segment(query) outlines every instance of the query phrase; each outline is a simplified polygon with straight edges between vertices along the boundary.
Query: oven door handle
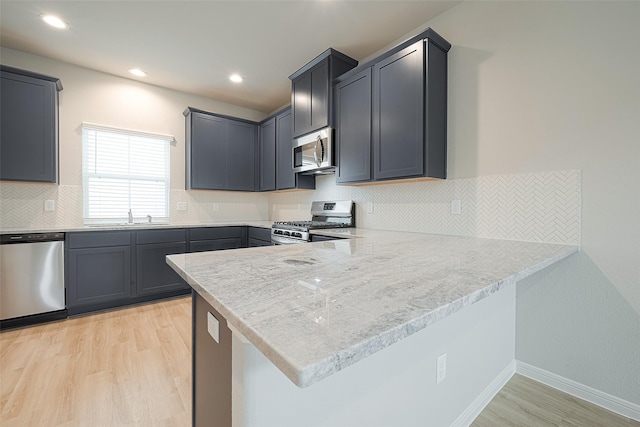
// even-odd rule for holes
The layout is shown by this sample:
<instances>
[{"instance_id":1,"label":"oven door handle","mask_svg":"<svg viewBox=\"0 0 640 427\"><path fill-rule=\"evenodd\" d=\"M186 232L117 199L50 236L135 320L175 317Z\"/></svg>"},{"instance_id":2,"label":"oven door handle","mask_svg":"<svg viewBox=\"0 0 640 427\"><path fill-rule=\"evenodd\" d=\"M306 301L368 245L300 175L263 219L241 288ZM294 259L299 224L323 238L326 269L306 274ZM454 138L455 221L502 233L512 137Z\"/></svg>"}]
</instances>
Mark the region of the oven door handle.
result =
<instances>
[{"instance_id":1,"label":"oven door handle","mask_svg":"<svg viewBox=\"0 0 640 427\"><path fill-rule=\"evenodd\" d=\"M283 236L275 235L272 234L271 238L271 242L275 245L295 244L300 243L307 243L307 241L305 240L292 238Z\"/></svg>"}]
</instances>

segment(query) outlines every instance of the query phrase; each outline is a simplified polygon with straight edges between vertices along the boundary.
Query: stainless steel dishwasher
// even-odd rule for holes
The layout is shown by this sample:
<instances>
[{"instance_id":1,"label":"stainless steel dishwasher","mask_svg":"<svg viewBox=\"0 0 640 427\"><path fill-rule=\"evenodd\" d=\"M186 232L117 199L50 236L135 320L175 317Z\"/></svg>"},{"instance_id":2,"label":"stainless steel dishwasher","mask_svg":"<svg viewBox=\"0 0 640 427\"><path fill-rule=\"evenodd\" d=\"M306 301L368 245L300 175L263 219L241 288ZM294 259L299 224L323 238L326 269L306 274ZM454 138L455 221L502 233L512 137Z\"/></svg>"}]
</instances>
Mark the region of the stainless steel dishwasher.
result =
<instances>
[{"instance_id":1,"label":"stainless steel dishwasher","mask_svg":"<svg viewBox=\"0 0 640 427\"><path fill-rule=\"evenodd\" d=\"M64 233L27 233L23 234L5 234L0 236L0 326L4 328L63 318L67 317L65 306L64 261Z\"/></svg>"}]
</instances>

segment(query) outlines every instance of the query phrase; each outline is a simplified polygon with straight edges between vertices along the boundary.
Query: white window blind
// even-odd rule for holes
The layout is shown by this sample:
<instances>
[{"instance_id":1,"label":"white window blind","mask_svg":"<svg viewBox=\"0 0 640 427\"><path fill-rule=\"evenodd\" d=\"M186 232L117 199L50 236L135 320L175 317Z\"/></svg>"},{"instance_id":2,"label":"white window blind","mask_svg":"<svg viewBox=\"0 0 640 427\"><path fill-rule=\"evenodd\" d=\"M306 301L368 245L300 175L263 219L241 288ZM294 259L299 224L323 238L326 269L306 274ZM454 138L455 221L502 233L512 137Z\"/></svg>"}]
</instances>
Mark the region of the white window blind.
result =
<instances>
[{"instance_id":1,"label":"white window blind","mask_svg":"<svg viewBox=\"0 0 640 427\"><path fill-rule=\"evenodd\" d=\"M84 213L85 223L112 223L127 222L130 209L136 222L147 221L147 215L151 215L154 222L168 222L169 214L169 149L173 136L150 134L82 123L83 151L83 163Z\"/></svg>"}]
</instances>

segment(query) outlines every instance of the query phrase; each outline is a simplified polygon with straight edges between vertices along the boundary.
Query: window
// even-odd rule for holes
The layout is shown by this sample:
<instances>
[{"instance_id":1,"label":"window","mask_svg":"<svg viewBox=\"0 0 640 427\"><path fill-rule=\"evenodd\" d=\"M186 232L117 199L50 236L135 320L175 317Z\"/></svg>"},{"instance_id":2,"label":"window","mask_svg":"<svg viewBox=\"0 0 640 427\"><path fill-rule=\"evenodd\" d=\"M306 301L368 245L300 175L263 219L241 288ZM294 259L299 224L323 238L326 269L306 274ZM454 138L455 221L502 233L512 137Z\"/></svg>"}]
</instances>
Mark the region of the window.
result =
<instances>
[{"instance_id":1,"label":"window","mask_svg":"<svg viewBox=\"0 0 640 427\"><path fill-rule=\"evenodd\" d=\"M84 219L85 223L113 223L128 222L130 210L135 222L147 221L150 214L154 222L169 222L169 149L173 136L158 135L118 129L83 123L82 128L83 150L83 181Z\"/></svg>"}]
</instances>

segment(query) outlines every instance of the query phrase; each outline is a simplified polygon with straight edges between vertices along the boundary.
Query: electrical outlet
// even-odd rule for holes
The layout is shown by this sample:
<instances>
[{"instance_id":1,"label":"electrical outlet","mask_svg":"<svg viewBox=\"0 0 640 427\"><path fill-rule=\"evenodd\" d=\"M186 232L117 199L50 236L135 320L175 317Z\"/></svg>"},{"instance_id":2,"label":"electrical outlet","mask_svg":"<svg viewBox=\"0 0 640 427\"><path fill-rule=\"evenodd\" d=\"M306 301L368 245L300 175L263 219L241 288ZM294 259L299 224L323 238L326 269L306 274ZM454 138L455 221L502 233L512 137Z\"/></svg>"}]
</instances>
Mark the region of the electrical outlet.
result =
<instances>
[{"instance_id":1,"label":"electrical outlet","mask_svg":"<svg viewBox=\"0 0 640 427\"><path fill-rule=\"evenodd\" d=\"M373 214L373 202L367 202L366 206L366 210L368 214Z\"/></svg>"},{"instance_id":2,"label":"electrical outlet","mask_svg":"<svg viewBox=\"0 0 640 427\"><path fill-rule=\"evenodd\" d=\"M447 355L448 354L444 353L437 358L436 377L436 384L438 384L444 380L446 376L446 359Z\"/></svg>"},{"instance_id":3,"label":"electrical outlet","mask_svg":"<svg viewBox=\"0 0 640 427\"><path fill-rule=\"evenodd\" d=\"M44 210L47 211L54 211L55 209L55 201L53 200L45 200L44 203Z\"/></svg>"},{"instance_id":4,"label":"electrical outlet","mask_svg":"<svg viewBox=\"0 0 640 427\"><path fill-rule=\"evenodd\" d=\"M208 332L214 340L215 340L218 344L220 340L219 331L219 322L217 318L211 313L207 311L207 328Z\"/></svg>"},{"instance_id":5,"label":"electrical outlet","mask_svg":"<svg viewBox=\"0 0 640 427\"><path fill-rule=\"evenodd\" d=\"M301 204L298 204L297 207L297 211L300 212L301 210Z\"/></svg>"},{"instance_id":6,"label":"electrical outlet","mask_svg":"<svg viewBox=\"0 0 640 427\"><path fill-rule=\"evenodd\" d=\"M219 211L220 207L219 208L219 203L213 203L213 210L215 211Z\"/></svg>"},{"instance_id":7,"label":"electrical outlet","mask_svg":"<svg viewBox=\"0 0 640 427\"><path fill-rule=\"evenodd\" d=\"M458 215L462 214L461 213L461 200L457 199L451 201L451 214Z\"/></svg>"},{"instance_id":8,"label":"electrical outlet","mask_svg":"<svg viewBox=\"0 0 640 427\"><path fill-rule=\"evenodd\" d=\"M187 209L187 202L177 202L177 210L180 211L186 211Z\"/></svg>"}]
</instances>

